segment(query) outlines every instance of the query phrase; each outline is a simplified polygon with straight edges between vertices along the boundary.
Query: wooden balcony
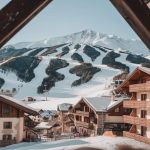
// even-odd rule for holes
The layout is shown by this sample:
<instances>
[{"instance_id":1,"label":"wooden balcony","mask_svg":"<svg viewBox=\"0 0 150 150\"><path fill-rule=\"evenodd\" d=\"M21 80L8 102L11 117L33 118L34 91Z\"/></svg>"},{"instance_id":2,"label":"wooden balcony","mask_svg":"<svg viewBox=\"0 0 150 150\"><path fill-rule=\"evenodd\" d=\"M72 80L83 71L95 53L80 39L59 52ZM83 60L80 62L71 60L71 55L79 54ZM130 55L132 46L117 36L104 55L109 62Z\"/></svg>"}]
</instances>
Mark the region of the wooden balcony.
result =
<instances>
[{"instance_id":1,"label":"wooden balcony","mask_svg":"<svg viewBox=\"0 0 150 150\"><path fill-rule=\"evenodd\" d=\"M139 123L139 118L138 117L128 116L125 115L123 116L124 122L125 123L136 125L139 125L140 121Z\"/></svg>"},{"instance_id":2,"label":"wooden balcony","mask_svg":"<svg viewBox=\"0 0 150 150\"><path fill-rule=\"evenodd\" d=\"M150 119L141 118L137 117L129 116L124 115L126 116L123 116L124 120L124 123L126 123L130 124L143 126L148 127L150 126Z\"/></svg>"},{"instance_id":3,"label":"wooden balcony","mask_svg":"<svg viewBox=\"0 0 150 150\"><path fill-rule=\"evenodd\" d=\"M149 82L139 84L135 84L129 85L129 92L146 92L150 91L150 82L148 81Z\"/></svg>"},{"instance_id":4,"label":"wooden balcony","mask_svg":"<svg viewBox=\"0 0 150 150\"><path fill-rule=\"evenodd\" d=\"M75 114L80 116L84 116L89 117L89 112L81 111L78 110L78 112L77 110Z\"/></svg>"},{"instance_id":5,"label":"wooden balcony","mask_svg":"<svg viewBox=\"0 0 150 150\"><path fill-rule=\"evenodd\" d=\"M123 134L124 137L126 137L134 139L138 141L143 142L147 144L150 144L150 138L144 137L140 135L137 135L137 134L124 131Z\"/></svg>"},{"instance_id":6,"label":"wooden balcony","mask_svg":"<svg viewBox=\"0 0 150 150\"><path fill-rule=\"evenodd\" d=\"M123 103L123 107L126 108L136 108L149 109L150 107L150 101L143 101L131 100L127 100L129 101L124 101Z\"/></svg>"},{"instance_id":7,"label":"wooden balcony","mask_svg":"<svg viewBox=\"0 0 150 150\"><path fill-rule=\"evenodd\" d=\"M126 108L139 108L139 102L135 100L128 100L123 102L123 107Z\"/></svg>"},{"instance_id":8,"label":"wooden balcony","mask_svg":"<svg viewBox=\"0 0 150 150\"><path fill-rule=\"evenodd\" d=\"M80 127L89 128L90 123L88 123L80 121L76 121L75 124L76 126Z\"/></svg>"}]
</instances>

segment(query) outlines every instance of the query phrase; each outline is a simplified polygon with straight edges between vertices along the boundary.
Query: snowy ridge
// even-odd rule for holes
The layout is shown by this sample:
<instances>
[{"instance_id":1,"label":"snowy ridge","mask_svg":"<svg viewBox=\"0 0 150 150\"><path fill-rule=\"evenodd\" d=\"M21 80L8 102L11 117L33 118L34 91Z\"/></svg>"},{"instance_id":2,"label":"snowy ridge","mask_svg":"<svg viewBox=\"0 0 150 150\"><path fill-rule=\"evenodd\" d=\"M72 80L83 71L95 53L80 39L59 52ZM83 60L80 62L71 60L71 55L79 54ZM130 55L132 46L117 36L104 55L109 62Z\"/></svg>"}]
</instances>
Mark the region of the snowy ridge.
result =
<instances>
[{"instance_id":1,"label":"snowy ridge","mask_svg":"<svg viewBox=\"0 0 150 150\"><path fill-rule=\"evenodd\" d=\"M92 30L83 30L83 31L60 37L50 38L45 39L41 41L33 42L23 42L12 45L17 48L24 48L24 47L28 48L47 47L61 44L68 43L77 43L95 45L106 46L106 47L118 50L123 50L128 51L139 54L143 54L145 55L149 53L148 49L145 46L142 42L143 41L132 39L124 39L115 35L109 35L98 32L96 32Z\"/></svg>"}]
</instances>

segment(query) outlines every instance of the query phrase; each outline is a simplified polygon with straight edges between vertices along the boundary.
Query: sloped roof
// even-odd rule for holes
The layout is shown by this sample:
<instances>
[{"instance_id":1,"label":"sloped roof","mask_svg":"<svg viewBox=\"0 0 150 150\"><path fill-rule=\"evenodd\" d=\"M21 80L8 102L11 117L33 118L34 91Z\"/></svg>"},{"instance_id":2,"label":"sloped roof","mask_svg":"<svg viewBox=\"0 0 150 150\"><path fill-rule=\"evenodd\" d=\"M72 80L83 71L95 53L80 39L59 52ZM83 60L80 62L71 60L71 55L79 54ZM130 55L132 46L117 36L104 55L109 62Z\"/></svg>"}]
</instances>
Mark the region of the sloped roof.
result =
<instances>
[{"instance_id":1,"label":"sloped roof","mask_svg":"<svg viewBox=\"0 0 150 150\"><path fill-rule=\"evenodd\" d=\"M51 117L57 115L57 111L55 110L44 110L43 112L39 112L39 113L41 116L42 117L50 118Z\"/></svg>"},{"instance_id":2,"label":"sloped roof","mask_svg":"<svg viewBox=\"0 0 150 150\"><path fill-rule=\"evenodd\" d=\"M61 111L68 111L71 106L72 108L72 104L68 103L63 103L59 105L58 106L58 110Z\"/></svg>"},{"instance_id":3,"label":"sloped roof","mask_svg":"<svg viewBox=\"0 0 150 150\"><path fill-rule=\"evenodd\" d=\"M37 115L38 113L36 110L28 106L24 103L21 101L15 99L11 97L3 95L0 95L0 101L12 106L18 109L22 110L26 113L34 115Z\"/></svg>"},{"instance_id":4,"label":"sloped roof","mask_svg":"<svg viewBox=\"0 0 150 150\"><path fill-rule=\"evenodd\" d=\"M139 66L141 67L137 67L133 72L129 74L127 78L116 90L118 90L125 86L127 84L128 86L128 82L132 77L133 79L133 77L135 74L136 73L139 71L143 72L149 75L150 75L150 68L143 67Z\"/></svg>"},{"instance_id":5,"label":"sloped roof","mask_svg":"<svg viewBox=\"0 0 150 150\"><path fill-rule=\"evenodd\" d=\"M89 98L87 97L83 99L85 100L83 101L86 101L94 110L98 112L105 111L107 110L107 108L109 105L111 101L111 98L109 97L93 97Z\"/></svg>"},{"instance_id":6,"label":"sloped roof","mask_svg":"<svg viewBox=\"0 0 150 150\"><path fill-rule=\"evenodd\" d=\"M87 98L87 97L82 99L89 105L97 112L106 112L110 109L111 109L119 104L124 100L122 99L114 100L114 101L110 98L112 97L95 97Z\"/></svg>"},{"instance_id":7,"label":"sloped roof","mask_svg":"<svg viewBox=\"0 0 150 150\"><path fill-rule=\"evenodd\" d=\"M34 128L37 129L49 129L53 127L51 126L53 125L49 124L49 122L41 122Z\"/></svg>"}]
</instances>

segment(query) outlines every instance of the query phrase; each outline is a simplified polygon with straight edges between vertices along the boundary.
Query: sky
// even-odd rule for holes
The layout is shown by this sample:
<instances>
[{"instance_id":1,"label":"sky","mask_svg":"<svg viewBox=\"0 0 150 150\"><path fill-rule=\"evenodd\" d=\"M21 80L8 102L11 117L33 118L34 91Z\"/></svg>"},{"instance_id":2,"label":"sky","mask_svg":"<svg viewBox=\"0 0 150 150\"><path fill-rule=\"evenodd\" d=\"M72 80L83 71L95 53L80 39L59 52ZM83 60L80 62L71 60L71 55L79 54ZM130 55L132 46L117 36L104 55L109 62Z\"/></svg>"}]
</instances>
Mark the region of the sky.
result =
<instances>
[{"instance_id":1,"label":"sky","mask_svg":"<svg viewBox=\"0 0 150 150\"><path fill-rule=\"evenodd\" d=\"M39 14L19 32L8 42L9 44L14 43L32 41L37 41L53 37L67 35L71 33L78 32L87 29L91 29L95 31L107 34L113 34L122 37L126 39L138 39L138 37L131 28L121 16L119 13L110 2L109 0L53 0L53 2L51 3ZM7 2L11 0L0 0L0 9Z\"/></svg>"}]
</instances>

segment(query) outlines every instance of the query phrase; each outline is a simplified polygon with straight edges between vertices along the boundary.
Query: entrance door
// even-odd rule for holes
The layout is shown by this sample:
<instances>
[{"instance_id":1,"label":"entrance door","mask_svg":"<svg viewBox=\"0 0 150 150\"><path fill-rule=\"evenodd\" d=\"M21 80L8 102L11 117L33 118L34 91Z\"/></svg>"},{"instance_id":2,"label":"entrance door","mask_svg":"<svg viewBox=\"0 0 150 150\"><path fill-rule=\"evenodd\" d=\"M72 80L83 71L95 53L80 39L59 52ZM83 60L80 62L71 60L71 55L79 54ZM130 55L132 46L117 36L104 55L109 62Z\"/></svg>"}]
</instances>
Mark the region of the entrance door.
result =
<instances>
[{"instance_id":1,"label":"entrance door","mask_svg":"<svg viewBox=\"0 0 150 150\"><path fill-rule=\"evenodd\" d=\"M148 127L141 126L141 136L146 136L147 128Z\"/></svg>"}]
</instances>

